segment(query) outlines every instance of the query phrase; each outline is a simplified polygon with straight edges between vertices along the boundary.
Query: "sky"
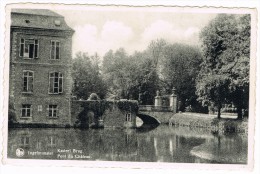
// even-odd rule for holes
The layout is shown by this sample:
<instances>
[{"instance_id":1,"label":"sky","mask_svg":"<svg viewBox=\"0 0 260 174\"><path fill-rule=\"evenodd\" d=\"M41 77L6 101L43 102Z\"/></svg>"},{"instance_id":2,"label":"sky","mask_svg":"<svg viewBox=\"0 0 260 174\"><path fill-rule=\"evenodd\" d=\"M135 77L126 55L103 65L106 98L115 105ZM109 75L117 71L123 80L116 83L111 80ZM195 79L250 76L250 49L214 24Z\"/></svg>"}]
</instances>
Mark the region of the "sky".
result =
<instances>
[{"instance_id":1,"label":"sky","mask_svg":"<svg viewBox=\"0 0 260 174\"><path fill-rule=\"evenodd\" d=\"M90 55L97 53L101 57L111 49L114 51L122 47L125 49L128 54L132 54L135 51L141 51L145 50L150 42L157 39L164 39L169 43L183 43L191 45L200 45L199 34L202 28L206 26L216 15L212 13L191 13L179 11L177 12L168 8L167 10L161 8L146 10L137 7L133 8L108 8L102 7L97 9L96 8L80 9L56 9L54 11L64 16L68 25L75 30L73 37L72 51L73 53L73 58L78 51L86 52Z\"/></svg>"}]
</instances>

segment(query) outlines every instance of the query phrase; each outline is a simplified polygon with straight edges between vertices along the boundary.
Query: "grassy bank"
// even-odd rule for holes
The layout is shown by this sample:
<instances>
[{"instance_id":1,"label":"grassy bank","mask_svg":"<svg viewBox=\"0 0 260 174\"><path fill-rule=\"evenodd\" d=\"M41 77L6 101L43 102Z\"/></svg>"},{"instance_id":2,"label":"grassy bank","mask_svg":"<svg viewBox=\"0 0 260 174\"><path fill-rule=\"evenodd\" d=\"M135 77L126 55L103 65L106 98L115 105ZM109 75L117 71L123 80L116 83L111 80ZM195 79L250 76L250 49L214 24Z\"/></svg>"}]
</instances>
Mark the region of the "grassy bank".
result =
<instances>
[{"instance_id":1,"label":"grassy bank","mask_svg":"<svg viewBox=\"0 0 260 174\"><path fill-rule=\"evenodd\" d=\"M182 126L195 127L204 128L210 131L215 132L225 132L223 133L230 132L240 132L247 133L248 129L248 123L247 119L242 120L238 120L234 118L230 117L222 116L225 118L218 119L213 115L204 114L190 113L177 113L169 120L169 124L175 126Z\"/></svg>"}]
</instances>

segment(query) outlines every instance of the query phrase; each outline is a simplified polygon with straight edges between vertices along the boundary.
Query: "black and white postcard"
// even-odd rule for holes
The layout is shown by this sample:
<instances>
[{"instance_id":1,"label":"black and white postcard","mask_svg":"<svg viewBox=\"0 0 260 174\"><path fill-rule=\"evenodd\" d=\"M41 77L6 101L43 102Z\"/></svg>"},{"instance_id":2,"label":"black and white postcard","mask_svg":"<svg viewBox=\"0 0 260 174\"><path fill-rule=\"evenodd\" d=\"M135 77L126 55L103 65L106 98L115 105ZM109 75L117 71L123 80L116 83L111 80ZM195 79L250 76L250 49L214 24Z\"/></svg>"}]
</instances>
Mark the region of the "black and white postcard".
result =
<instances>
[{"instance_id":1,"label":"black and white postcard","mask_svg":"<svg viewBox=\"0 0 260 174\"><path fill-rule=\"evenodd\" d=\"M190 166L213 169L252 169L253 165L255 124L256 42L256 10L247 8L184 7L164 6L142 6L38 4L10 4L5 7L6 13L4 84L4 140L5 145L3 162L7 164L19 163L24 165L43 164L70 166L148 168L183 168Z\"/></svg>"}]
</instances>

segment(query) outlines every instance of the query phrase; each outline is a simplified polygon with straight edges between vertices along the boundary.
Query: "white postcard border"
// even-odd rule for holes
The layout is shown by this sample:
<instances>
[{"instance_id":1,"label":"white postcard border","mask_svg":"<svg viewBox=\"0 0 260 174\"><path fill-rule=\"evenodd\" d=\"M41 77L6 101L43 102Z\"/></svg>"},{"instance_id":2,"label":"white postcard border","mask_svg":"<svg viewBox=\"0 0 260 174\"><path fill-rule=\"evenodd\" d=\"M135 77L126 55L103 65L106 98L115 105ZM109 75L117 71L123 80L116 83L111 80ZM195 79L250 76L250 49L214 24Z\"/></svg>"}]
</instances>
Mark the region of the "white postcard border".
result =
<instances>
[{"instance_id":1,"label":"white postcard border","mask_svg":"<svg viewBox=\"0 0 260 174\"><path fill-rule=\"evenodd\" d=\"M6 146L7 144L7 120L5 116L4 123L3 133L4 137L4 156L3 160L4 164L9 164L16 165L20 166L25 164L31 166L39 165L42 166L62 166L95 167L108 168L113 167L122 168L153 168L162 169L169 168L180 169L187 168L206 169L210 169L240 170L252 170L254 162L254 147L253 149L254 140L255 130L256 112L255 114L256 99L255 97L257 92L255 87L256 81L256 44L257 40L256 27L254 27L251 38L251 42L253 47L254 47L251 52L251 56L255 59L250 61L250 98L250 108L248 140L250 141L247 147L252 147L252 149L249 148L248 156L248 160L251 161L248 165L232 165L220 164L222 165L214 164L189 164L169 163L171 164L163 163L152 163L118 162L108 162L76 161L67 161L53 160L49 161L45 160L34 160L8 159L6 158L7 150ZM9 77L8 73L4 73L4 115L9 112L7 110L8 105L7 102L9 81L7 80ZM243 8L244 12L249 12L254 15L252 17L252 22L251 26L256 26L257 21L256 18L256 10ZM9 35L10 33L8 29L9 24L7 20L5 27L6 27L5 46L5 50L9 50ZM5 68L4 72L9 72L9 55L8 51L5 51ZM200 10L203 8L201 7L187 7L190 8ZM238 12L242 8L234 8L234 13ZM231 12L229 8L224 8L224 12L225 11ZM203 7L205 8L212 9L211 7ZM221 10L219 7L214 10ZM168 8L167 6L162 8ZM25 6L28 4L24 4Z\"/></svg>"}]
</instances>

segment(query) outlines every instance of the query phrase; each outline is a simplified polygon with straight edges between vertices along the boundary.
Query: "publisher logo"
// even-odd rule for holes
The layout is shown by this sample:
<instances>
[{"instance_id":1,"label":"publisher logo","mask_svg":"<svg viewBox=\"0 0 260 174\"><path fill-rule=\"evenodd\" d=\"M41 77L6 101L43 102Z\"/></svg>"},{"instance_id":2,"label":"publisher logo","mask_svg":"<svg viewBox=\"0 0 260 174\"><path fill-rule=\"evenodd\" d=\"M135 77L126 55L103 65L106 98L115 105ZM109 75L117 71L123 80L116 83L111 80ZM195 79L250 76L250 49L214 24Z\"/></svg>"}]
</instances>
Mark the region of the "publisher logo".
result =
<instances>
[{"instance_id":1,"label":"publisher logo","mask_svg":"<svg viewBox=\"0 0 260 174\"><path fill-rule=\"evenodd\" d=\"M16 155L17 157L21 157L24 156L24 152L25 153L23 149L22 148L18 148L17 150L16 148Z\"/></svg>"}]
</instances>

